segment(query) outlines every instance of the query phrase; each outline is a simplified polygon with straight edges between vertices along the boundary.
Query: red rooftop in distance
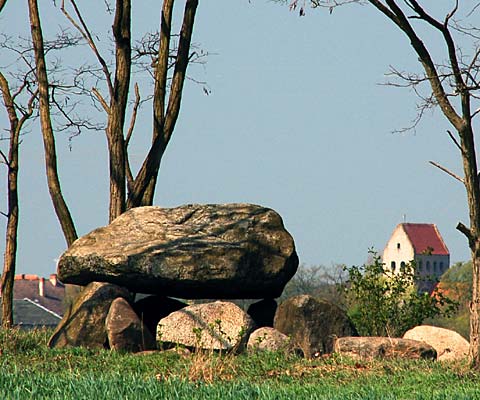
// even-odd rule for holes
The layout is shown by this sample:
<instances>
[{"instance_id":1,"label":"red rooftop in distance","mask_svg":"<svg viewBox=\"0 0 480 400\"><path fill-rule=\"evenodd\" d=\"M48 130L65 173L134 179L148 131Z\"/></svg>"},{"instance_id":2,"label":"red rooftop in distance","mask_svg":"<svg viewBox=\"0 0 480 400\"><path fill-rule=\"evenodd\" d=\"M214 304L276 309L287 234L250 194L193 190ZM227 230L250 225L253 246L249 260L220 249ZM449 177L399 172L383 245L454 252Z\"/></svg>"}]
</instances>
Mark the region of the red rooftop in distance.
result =
<instances>
[{"instance_id":1,"label":"red rooftop in distance","mask_svg":"<svg viewBox=\"0 0 480 400\"><path fill-rule=\"evenodd\" d=\"M57 278L57 274L51 274L48 279L39 276L35 274L17 274L15 277L13 292L14 299L29 299L51 311L61 316L64 312L65 304L64 306L65 287Z\"/></svg>"},{"instance_id":2,"label":"red rooftop in distance","mask_svg":"<svg viewBox=\"0 0 480 400\"><path fill-rule=\"evenodd\" d=\"M424 283L416 285L423 291L431 291L435 283L444 272L449 269L450 257L449 251L436 225L427 223L400 223L394 230L383 252L382 260L384 264L384 268L394 273L399 273L405 266L413 261L415 263L416 271L420 278Z\"/></svg>"},{"instance_id":3,"label":"red rooftop in distance","mask_svg":"<svg viewBox=\"0 0 480 400\"><path fill-rule=\"evenodd\" d=\"M434 255L449 255L449 252L435 224L417 223L403 223L402 225L414 249L416 254L424 254L428 253Z\"/></svg>"}]
</instances>

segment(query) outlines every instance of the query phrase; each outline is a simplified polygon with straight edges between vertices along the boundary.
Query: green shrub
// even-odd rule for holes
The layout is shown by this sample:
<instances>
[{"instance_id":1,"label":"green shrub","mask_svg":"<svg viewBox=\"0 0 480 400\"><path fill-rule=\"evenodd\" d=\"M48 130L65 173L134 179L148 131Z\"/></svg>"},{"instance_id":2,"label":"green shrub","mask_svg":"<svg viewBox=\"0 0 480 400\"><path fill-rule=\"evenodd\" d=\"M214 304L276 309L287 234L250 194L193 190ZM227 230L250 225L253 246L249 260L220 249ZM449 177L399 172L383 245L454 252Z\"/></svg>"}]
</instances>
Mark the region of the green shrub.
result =
<instances>
[{"instance_id":1,"label":"green shrub","mask_svg":"<svg viewBox=\"0 0 480 400\"><path fill-rule=\"evenodd\" d=\"M398 274L386 270L378 255L373 252L373 261L370 265L347 267L348 281L343 287L346 297L347 311L361 336L383 336L400 337L409 329L420 324L427 318L451 315L456 309L458 304L441 293L435 291L431 294L418 292L416 286L421 278L415 272L415 267L414 263L406 265Z\"/></svg>"}]
</instances>

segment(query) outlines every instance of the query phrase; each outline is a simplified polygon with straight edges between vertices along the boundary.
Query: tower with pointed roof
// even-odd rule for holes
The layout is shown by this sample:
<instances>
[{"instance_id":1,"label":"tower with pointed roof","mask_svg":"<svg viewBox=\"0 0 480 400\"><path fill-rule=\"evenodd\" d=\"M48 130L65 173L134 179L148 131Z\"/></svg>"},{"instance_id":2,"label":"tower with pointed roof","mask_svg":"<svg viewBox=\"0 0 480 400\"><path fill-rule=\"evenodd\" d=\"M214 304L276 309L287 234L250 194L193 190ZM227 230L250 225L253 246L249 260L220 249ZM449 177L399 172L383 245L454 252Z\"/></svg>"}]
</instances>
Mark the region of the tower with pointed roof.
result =
<instances>
[{"instance_id":1,"label":"tower with pointed roof","mask_svg":"<svg viewBox=\"0 0 480 400\"><path fill-rule=\"evenodd\" d=\"M425 223L400 223L394 230L384 250L382 258L385 268L395 273L397 273L407 264L414 260L419 275L425 277L429 277L434 280L439 278L449 267L450 259L449 251L436 225Z\"/></svg>"}]
</instances>

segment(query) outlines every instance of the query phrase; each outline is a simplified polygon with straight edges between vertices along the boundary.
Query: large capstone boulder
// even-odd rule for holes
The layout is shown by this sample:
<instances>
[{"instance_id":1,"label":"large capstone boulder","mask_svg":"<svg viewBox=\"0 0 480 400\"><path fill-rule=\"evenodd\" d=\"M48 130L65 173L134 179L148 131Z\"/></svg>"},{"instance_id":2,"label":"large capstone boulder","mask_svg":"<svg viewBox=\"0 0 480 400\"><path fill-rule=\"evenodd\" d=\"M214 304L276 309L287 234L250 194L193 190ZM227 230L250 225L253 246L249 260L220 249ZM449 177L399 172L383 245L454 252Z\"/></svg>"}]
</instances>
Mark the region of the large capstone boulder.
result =
<instances>
[{"instance_id":1,"label":"large capstone boulder","mask_svg":"<svg viewBox=\"0 0 480 400\"><path fill-rule=\"evenodd\" d=\"M192 305L172 313L159 321L157 332L157 341L162 349L178 345L208 350L230 350L241 351L246 345L248 338L254 327L254 322L243 310L234 303L221 301Z\"/></svg>"},{"instance_id":2,"label":"large capstone boulder","mask_svg":"<svg viewBox=\"0 0 480 400\"><path fill-rule=\"evenodd\" d=\"M344 336L356 336L357 333L352 323L344 311L337 306L325 300L315 298L309 295L298 295L290 298L281 303L278 307L274 320L274 328L283 333L291 338L291 344L293 349L301 353L308 358L333 352L334 338Z\"/></svg>"},{"instance_id":3,"label":"large capstone boulder","mask_svg":"<svg viewBox=\"0 0 480 400\"><path fill-rule=\"evenodd\" d=\"M422 325L413 328L406 332L403 337L406 339L411 339L425 342L436 349L439 361L446 361L459 360L467 358L469 353L469 342L458 333L452 330L434 326Z\"/></svg>"},{"instance_id":4,"label":"large capstone boulder","mask_svg":"<svg viewBox=\"0 0 480 400\"><path fill-rule=\"evenodd\" d=\"M407 359L419 359L436 360L437 356L436 350L426 342L409 339L381 337L343 337L335 339L334 348L335 352L355 359L370 360L375 358L386 359L394 359L398 358Z\"/></svg>"},{"instance_id":5,"label":"large capstone boulder","mask_svg":"<svg viewBox=\"0 0 480 400\"><path fill-rule=\"evenodd\" d=\"M109 345L110 349L125 352L141 352L156 349L156 341L154 337L129 304L124 298L117 298L112 302L106 318L105 325Z\"/></svg>"},{"instance_id":6,"label":"large capstone boulder","mask_svg":"<svg viewBox=\"0 0 480 400\"><path fill-rule=\"evenodd\" d=\"M156 294L181 298L274 298L280 296L285 285L295 273L298 265L298 259L292 237L284 228L281 217L271 209L249 204L227 204L223 205L188 205L176 208L142 207L132 209L118 217L108 226L97 229L77 240L61 257L58 264L58 275L62 282L83 285L93 281L111 282L129 289L134 292Z\"/></svg>"},{"instance_id":7,"label":"large capstone boulder","mask_svg":"<svg viewBox=\"0 0 480 400\"><path fill-rule=\"evenodd\" d=\"M105 321L112 302L119 296L131 302L131 294L124 288L112 284L100 282L92 282L81 293L74 304L66 311L64 316L55 330L48 343L49 347L61 348L66 347L75 347L80 346L90 348L107 348L108 344L107 335L105 327Z\"/></svg>"}]
</instances>

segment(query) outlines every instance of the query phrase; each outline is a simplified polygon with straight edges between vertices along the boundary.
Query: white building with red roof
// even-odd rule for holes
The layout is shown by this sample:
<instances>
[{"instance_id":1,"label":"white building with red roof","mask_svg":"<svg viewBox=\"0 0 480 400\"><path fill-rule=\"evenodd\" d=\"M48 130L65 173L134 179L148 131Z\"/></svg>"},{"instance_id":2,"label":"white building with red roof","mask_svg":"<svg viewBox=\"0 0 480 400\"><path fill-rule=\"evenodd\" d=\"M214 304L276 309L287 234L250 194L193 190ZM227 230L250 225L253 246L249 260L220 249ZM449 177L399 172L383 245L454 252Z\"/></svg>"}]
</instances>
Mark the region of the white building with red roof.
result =
<instances>
[{"instance_id":1,"label":"white building with red roof","mask_svg":"<svg viewBox=\"0 0 480 400\"><path fill-rule=\"evenodd\" d=\"M400 223L394 230L384 250L382 260L386 267L393 272L399 272L401 268L412 261L415 261L418 274L425 277L439 278L449 267L450 257L449 251L435 224L419 223Z\"/></svg>"}]
</instances>

